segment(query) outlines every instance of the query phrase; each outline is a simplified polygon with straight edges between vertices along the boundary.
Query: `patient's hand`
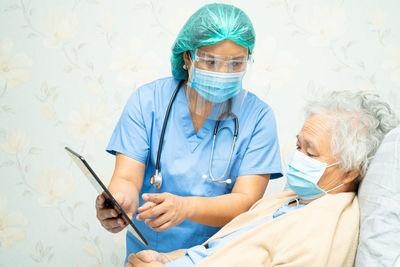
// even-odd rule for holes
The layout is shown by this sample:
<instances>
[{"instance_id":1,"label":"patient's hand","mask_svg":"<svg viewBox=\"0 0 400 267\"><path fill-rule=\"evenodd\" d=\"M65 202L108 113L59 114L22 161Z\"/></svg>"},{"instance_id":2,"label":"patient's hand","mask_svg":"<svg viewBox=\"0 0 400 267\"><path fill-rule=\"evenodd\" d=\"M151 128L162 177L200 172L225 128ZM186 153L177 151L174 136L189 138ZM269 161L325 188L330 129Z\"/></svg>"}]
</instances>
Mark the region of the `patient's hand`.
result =
<instances>
[{"instance_id":1,"label":"patient's hand","mask_svg":"<svg viewBox=\"0 0 400 267\"><path fill-rule=\"evenodd\" d=\"M163 254L153 250L145 250L138 252L136 255L136 257L140 259L141 261L146 262L158 261L159 262L164 263L168 262L168 260Z\"/></svg>"},{"instance_id":2,"label":"patient's hand","mask_svg":"<svg viewBox=\"0 0 400 267\"><path fill-rule=\"evenodd\" d=\"M135 254L130 254L128 258L128 263L124 266L127 267L142 267L140 266L146 267L144 266L153 267L164 266L163 262L164 264L166 261L166 257L161 254L155 251L151 250L146 250L138 252L135 256Z\"/></svg>"}]
</instances>

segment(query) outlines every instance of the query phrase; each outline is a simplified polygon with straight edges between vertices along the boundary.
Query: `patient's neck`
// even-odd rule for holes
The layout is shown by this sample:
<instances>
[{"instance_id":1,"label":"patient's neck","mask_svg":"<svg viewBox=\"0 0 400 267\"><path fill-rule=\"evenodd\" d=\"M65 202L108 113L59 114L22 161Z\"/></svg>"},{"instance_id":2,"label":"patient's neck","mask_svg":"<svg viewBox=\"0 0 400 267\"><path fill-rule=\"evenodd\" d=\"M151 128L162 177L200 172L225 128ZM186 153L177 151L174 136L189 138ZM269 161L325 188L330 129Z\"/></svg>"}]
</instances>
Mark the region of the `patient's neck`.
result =
<instances>
[{"instance_id":1,"label":"patient's neck","mask_svg":"<svg viewBox=\"0 0 400 267\"><path fill-rule=\"evenodd\" d=\"M310 200L304 200L300 198L299 199L299 203L302 204L308 204L314 200L316 199Z\"/></svg>"}]
</instances>

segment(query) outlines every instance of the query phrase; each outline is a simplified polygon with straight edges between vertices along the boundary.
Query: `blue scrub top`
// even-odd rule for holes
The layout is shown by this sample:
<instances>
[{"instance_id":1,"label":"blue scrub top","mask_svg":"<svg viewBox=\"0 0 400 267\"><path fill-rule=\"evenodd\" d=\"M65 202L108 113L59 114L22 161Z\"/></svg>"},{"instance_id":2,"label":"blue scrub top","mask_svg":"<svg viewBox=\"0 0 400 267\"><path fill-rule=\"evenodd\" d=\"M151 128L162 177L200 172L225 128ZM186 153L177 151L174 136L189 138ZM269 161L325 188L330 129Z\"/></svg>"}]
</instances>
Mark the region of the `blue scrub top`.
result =
<instances>
[{"instance_id":1,"label":"blue scrub top","mask_svg":"<svg viewBox=\"0 0 400 267\"><path fill-rule=\"evenodd\" d=\"M160 169L163 179L162 187L157 191L150 183L150 178L154 173L159 141L165 114L173 92L180 81L170 77L157 80L138 88L129 99L115 128L108 146L106 150L114 155L118 152L146 164L145 174L142 188L140 193L140 206L144 204L141 195L145 193L158 193L167 192L181 196L199 196L210 197L231 193L234 184L238 176L256 174L271 174L271 180L282 176L281 164L276 124L273 112L268 105L249 92L244 101L240 114L236 114L239 122L239 131L231 161L226 177L232 179L232 184L221 184L202 179L203 174L208 174L215 120L206 120L196 135L193 125L183 87L178 92L171 109L165 133L160 162ZM167 252L178 249L191 247L202 243L221 228L202 225L186 220L174 227L163 232L155 232L142 221L137 221L133 215L133 222L149 242L149 246L145 247L134 238L131 233L127 232L127 256L147 248L161 252ZM233 139L234 125L234 120L221 121L215 144L212 171L215 178L219 178L224 172L228 163Z\"/></svg>"}]
</instances>

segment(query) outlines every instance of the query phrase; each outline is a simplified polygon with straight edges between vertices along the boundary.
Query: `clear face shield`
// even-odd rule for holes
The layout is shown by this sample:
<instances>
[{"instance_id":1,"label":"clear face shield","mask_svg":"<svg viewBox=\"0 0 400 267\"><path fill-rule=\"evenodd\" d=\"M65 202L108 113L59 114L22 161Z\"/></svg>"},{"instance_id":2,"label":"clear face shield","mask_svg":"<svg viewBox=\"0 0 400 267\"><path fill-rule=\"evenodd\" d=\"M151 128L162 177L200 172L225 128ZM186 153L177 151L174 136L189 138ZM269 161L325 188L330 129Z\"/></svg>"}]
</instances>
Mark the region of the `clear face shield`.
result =
<instances>
[{"instance_id":1,"label":"clear face shield","mask_svg":"<svg viewBox=\"0 0 400 267\"><path fill-rule=\"evenodd\" d=\"M188 70L189 74L186 94L188 101L190 111L200 116L215 120L224 120L233 118L232 113L237 116L240 112L244 100L248 92L242 88L242 81L247 69L248 64L250 60L248 55L232 57L225 57L208 53L197 48L197 50L190 52L191 58L191 65Z\"/></svg>"}]
</instances>

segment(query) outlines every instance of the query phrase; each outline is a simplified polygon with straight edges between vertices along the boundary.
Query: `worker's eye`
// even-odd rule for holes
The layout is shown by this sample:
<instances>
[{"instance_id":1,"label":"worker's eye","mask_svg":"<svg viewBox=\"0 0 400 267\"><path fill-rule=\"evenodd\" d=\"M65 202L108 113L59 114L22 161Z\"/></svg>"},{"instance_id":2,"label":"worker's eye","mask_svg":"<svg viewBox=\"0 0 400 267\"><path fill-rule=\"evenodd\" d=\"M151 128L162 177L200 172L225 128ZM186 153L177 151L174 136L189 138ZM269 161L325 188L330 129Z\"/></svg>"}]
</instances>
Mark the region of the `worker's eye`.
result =
<instances>
[{"instance_id":1,"label":"worker's eye","mask_svg":"<svg viewBox=\"0 0 400 267\"><path fill-rule=\"evenodd\" d=\"M210 60L205 60L205 64L208 66L215 66L215 60L209 59Z\"/></svg>"},{"instance_id":2,"label":"worker's eye","mask_svg":"<svg viewBox=\"0 0 400 267\"><path fill-rule=\"evenodd\" d=\"M243 66L244 64L244 62L240 61L234 61L233 60L232 65L234 68L239 68Z\"/></svg>"}]
</instances>

